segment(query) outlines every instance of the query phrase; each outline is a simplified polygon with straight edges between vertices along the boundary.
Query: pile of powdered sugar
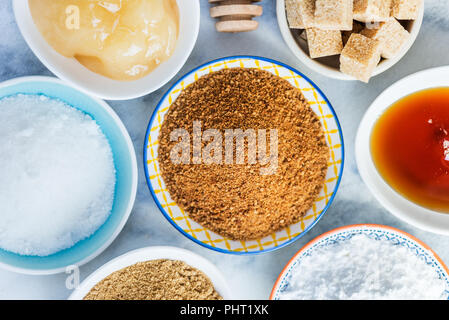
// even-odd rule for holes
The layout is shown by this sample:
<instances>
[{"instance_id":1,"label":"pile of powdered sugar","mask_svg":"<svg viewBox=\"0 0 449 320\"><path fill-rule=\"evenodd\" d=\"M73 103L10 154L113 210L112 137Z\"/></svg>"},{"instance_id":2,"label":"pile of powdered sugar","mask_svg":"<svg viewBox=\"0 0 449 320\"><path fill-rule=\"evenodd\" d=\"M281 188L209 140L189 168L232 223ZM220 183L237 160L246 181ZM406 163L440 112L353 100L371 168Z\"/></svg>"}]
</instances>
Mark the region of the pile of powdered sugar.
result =
<instances>
[{"instance_id":1,"label":"pile of powdered sugar","mask_svg":"<svg viewBox=\"0 0 449 320\"><path fill-rule=\"evenodd\" d=\"M382 299L447 299L446 281L439 278L438 274L433 267L427 264L409 249L386 240L376 240L361 234L354 236L350 239L331 245L314 249L311 254L303 257L290 273L288 280L288 284L279 295L280 299L359 299L363 300Z\"/></svg>"},{"instance_id":2,"label":"pile of powdered sugar","mask_svg":"<svg viewBox=\"0 0 449 320\"><path fill-rule=\"evenodd\" d=\"M23 255L45 256L73 246L77 242L93 234L107 219L112 209L115 186L115 170L111 148L106 138L94 120L84 113L58 100L39 95L17 95L0 99L0 248Z\"/></svg>"}]
</instances>

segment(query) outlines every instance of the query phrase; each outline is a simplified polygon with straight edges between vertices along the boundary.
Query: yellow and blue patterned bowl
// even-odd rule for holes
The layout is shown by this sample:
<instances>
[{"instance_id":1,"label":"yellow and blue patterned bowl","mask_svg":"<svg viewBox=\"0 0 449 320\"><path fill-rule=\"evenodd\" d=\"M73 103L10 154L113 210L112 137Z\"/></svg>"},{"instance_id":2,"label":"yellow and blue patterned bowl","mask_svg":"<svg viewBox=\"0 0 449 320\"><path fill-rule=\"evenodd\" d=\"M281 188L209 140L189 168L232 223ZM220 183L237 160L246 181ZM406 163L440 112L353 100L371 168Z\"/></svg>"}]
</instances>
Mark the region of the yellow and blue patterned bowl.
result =
<instances>
[{"instance_id":1,"label":"yellow and blue patterned bowl","mask_svg":"<svg viewBox=\"0 0 449 320\"><path fill-rule=\"evenodd\" d=\"M270 59L251 56L233 56L212 61L198 67L184 76L173 85L163 97L157 106L150 120L144 145L144 167L148 186L156 203L164 215L172 225L188 238L201 245L213 250L226 253L241 254L248 254L272 251L291 243L301 237L314 226L327 210L336 194L342 175L344 159L344 148L342 132L336 114L330 103L319 88L309 79L298 71L284 64ZM205 228L190 218L171 198L160 173L158 158L158 138L162 122L171 105L183 90L202 76L222 69L231 67L254 68L265 70L287 80L295 87L300 89L309 102L312 109L318 116L323 126L331 153L325 184L319 196L315 201L312 207L300 221L261 239L249 241L236 241L228 239Z\"/></svg>"}]
</instances>

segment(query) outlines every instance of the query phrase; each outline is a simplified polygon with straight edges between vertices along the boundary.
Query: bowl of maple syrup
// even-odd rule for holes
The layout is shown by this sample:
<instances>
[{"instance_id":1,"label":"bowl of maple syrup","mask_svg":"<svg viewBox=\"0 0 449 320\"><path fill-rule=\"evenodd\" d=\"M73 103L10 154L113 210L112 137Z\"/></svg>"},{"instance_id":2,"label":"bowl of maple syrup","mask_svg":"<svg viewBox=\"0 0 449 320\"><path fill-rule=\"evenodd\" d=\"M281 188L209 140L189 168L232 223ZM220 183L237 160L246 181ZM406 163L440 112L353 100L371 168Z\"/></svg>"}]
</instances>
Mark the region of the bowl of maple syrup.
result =
<instances>
[{"instance_id":1,"label":"bowl of maple syrup","mask_svg":"<svg viewBox=\"0 0 449 320\"><path fill-rule=\"evenodd\" d=\"M449 66L422 71L402 79L383 92L372 104L361 121L356 138L356 159L360 175L374 196L386 209L399 218L421 229L436 233L449 235Z\"/></svg>"}]
</instances>

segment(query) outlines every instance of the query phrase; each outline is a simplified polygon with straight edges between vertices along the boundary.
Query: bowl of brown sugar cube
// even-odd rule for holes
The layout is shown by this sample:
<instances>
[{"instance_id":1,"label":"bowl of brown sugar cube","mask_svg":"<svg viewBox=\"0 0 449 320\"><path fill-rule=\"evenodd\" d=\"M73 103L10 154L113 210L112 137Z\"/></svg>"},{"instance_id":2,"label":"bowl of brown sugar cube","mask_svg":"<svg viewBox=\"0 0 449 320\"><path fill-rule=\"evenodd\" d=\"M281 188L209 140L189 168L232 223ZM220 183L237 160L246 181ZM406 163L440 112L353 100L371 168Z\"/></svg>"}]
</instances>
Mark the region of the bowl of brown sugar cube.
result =
<instances>
[{"instance_id":1,"label":"bowl of brown sugar cube","mask_svg":"<svg viewBox=\"0 0 449 320\"><path fill-rule=\"evenodd\" d=\"M282 35L288 46L299 60L313 70L329 77L342 80L358 80L368 83L371 77L382 73L398 62L407 52L414 42L418 34L422 23L424 12L424 0L277 0L277 18Z\"/></svg>"}]
</instances>

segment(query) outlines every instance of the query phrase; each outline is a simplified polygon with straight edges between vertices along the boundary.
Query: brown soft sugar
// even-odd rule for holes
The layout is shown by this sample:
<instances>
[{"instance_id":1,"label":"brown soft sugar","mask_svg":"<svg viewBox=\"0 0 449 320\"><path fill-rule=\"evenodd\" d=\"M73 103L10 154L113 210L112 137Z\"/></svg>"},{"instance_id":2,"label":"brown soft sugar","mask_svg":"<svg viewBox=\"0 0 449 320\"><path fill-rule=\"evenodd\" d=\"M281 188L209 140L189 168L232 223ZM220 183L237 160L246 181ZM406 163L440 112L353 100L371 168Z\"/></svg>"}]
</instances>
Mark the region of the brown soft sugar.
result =
<instances>
[{"instance_id":1,"label":"brown soft sugar","mask_svg":"<svg viewBox=\"0 0 449 320\"><path fill-rule=\"evenodd\" d=\"M377 40L380 42L381 56L385 58L393 58L399 53L410 36L409 32L393 17L391 17L385 22L380 22L377 28L372 27L362 30L361 34L369 38Z\"/></svg>"},{"instance_id":2,"label":"brown soft sugar","mask_svg":"<svg viewBox=\"0 0 449 320\"><path fill-rule=\"evenodd\" d=\"M321 123L301 92L287 81L268 72L256 69L233 68L222 70L203 76L185 89L171 106L163 122L160 133L158 155L161 173L171 197L191 218L210 230L232 239L245 240L261 238L300 220L311 207L323 186L327 170L329 151ZM273 175L260 175L261 164L234 164L173 164L170 158L171 150L179 141L170 141L170 133L177 128L185 128L192 137L193 121L201 121L203 131L210 128L218 130L224 135L224 129L263 129L267 130L278 129L278 167Z\"/></svg>"},{"instance_id":3,"label":"brown soft sugar","mask_svg":"<svg viewBox=\"0 0 449 320\"><path fill-rule=\"evenodd\" d=\"M285 3L287 20L290 28L297 29L302 29L304 28L304 24L302 20L300 5L298 0L286 0Z\"/></svg>"},{"instance_id":4,"label":"brown soft sugar","mask_svg":"<svg viewBox=\"0 0 449 320\"><path fill-rule=\"evenodd\" d=\"M90 292L85 296L84 300L222 300L221 296L216 292L213 285L207 276L202 272L192 267L181 261L160 259L141 262L112 273L92 288Z\"/></svg>"},{"instance_id":5,"label":"brown soft sugar","mask_svg":"<svg viewBox=\"0 0 449 320\"><path fill-rule=\"evenodd\" d=\"M375 22L384 21L388 20L391 15L392 0L354 0L354 10L353 15L354 19L363 22Z\"/></svg>"},{"instance_id":6,"label":"brown soft sugar","mask_svg":"<svg viewBox=\"0 0 449 320\"><path fill-rule=\"evenodd\" d=\"M343 31L342 34L343 45L345 46L348 41L350 37L353 33L360 33L364 28L364 24L361 23L356 21L353 21L353 26L351 31Z\"/></svg>"},{"instance_id":7,"label":"brown soft sugar","mask_svg":"<svg viewBox=\"0 0 449 320\"><path fill-rule=\"evenodd\" d=\"M340 54L343 48L342 35L339 30L322 30L314 28L306 29L309 52L311 58L316 58Z\"/></svg>"},{"instance_id":8,"label":"brown soft sugar","mask_svg":"<svg viewBox=\"0 0 449 320\"><path fill-rule=\"evenodd\" d=\"M296 0L299 2L300 14L301 18L303 22L304 28L309 28L314 26L314 20L315 4L316 0Z\"/></svg>"},{"instance_id":9,"label":"brown soft sugar","mask_svg":"<svg viewBox=\"0 0 449 320\"><path fill-rule=\"evenodd\" d=\"M289 28L300 29L309 28L313 26L314 22L315 0L286 0L285 3L287 19L289 24Z\"/></svg>"},{"instance_id":10,"label":"brown soft sugar","mask_svg":"<svg viewBox=\"0 0 449 320\"><path fill-rule=\"evenodd\" d=\"M314 14L314 27L324 30L352 30L353 18L353 0L316 0L315 4L316 8Z\"/></svg>"},{"instance_id":11,"label":"brown soft sugar","mask_svg":"<svg viewBox=\"0 0 449 320\"><path fill-rule=\"evenodd\" d=\"M340 56L340 70L344 73L352 76L361 81L368 83L371 76L375 68L378 64L381 57L380 55L381 49L379 40L372 39L357 33L352 33Z\"/></svg>"},{"instance_id":12,"label":"brown soft sugar","mask_svg":"<svg viewBox=\"0 0 449 320\"><path fill-rule=\"evenodd\" d=\"M392 3L392 15L396 18L400 20L414 20L418 18L420 9L423 4L423 0L393 0Z\"/></svg>"}]
</instances>

